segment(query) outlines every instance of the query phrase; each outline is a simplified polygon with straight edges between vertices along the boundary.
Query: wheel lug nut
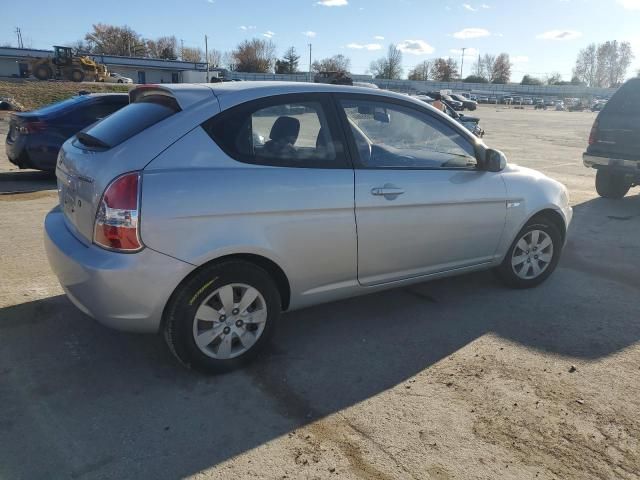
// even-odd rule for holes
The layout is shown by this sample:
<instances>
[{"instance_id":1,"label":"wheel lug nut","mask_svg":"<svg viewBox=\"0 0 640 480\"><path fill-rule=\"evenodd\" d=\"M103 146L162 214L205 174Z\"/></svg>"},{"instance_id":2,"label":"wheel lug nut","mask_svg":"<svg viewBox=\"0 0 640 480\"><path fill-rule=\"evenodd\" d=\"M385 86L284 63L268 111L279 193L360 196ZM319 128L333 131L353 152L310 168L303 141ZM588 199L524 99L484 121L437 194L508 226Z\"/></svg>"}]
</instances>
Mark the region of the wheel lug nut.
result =
<instances>
[{"instance_id":1,"label":"wheel lug nut","mask_svg":"<svg viewBox=\"0 0 640 480\"><path fill-rule=\"evenodd\" d=\"M235 324L236 324L237 327L242 327L243 325L243 321L241 320L237 320Z\"/></svg>"},{"instance_id":2,"label":"wheel lug nut","mask_svg":"<svg viewBox=\"0 0 640 480\"><path fill-rule=\"evenodd\" d=\"M239 310L240 309L236 308L232 310L232 314L234 315L238 315L239 311Z\"/></svg>"},{"instance_id":3,"label":"wheel lug nut","mask_svg":"<svg viewBox=\"0 0 640 480\"><path fill-rule=\"evenodd\" d=\"M225 327L223 330L224 335L225 334L228 334L230 332L230 328L229 327Z\"/></svg>"},{"instance_id":4,"label":"wheel lug nut","mask_svg":"<svg viewBox=\"0 0 640 480\"><path fill-rule=\"evenodd\" d=\"M222 315L219 317L219 321L221 322L225 322L226 320L226 315Z\"/></svg>"}]
</instances>

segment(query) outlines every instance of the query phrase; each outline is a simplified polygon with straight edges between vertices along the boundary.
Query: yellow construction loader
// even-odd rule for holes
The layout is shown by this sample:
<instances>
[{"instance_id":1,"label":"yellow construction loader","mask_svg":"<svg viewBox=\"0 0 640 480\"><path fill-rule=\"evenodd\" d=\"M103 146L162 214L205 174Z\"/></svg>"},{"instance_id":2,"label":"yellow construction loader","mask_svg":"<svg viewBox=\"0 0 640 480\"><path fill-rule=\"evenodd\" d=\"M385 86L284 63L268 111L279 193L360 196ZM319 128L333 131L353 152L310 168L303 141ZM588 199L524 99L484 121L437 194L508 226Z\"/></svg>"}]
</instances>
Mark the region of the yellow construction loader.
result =
<instances>
[{"instance_id":1,"label":"yellow construction loader","mask_svg":"<svg viewBox=\"0 0 640 480\"><path fill-rule=\"evenodd\" d=\"M76 82L89 81L103 81L108 73L106 66L98 63L86 56L82 56L74 55L73 51L70 47L54 46L54 53L53 57L39 57L31 61L30 67L30 71L33 76L40 80L58 79L59 80L68 80Z\"/></svg>"}]
</instances>

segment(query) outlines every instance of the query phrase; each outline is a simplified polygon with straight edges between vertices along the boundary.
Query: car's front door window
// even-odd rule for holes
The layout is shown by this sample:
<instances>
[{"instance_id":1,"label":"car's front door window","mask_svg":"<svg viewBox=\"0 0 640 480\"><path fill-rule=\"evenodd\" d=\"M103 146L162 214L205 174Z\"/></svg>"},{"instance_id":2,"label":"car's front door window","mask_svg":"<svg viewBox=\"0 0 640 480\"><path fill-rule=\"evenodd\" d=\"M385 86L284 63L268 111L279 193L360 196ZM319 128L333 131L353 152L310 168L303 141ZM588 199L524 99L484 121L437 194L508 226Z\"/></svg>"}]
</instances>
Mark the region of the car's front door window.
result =
<instances>
[{"instance_id":1,"label":"car's front door window","mask_svg":"<svg viewBox=\"0 0 640 480\"><path fill-rule=\"evenodd\" d=\"M423 112L382 100L360 100L342 99L341 103L355 139L362 168L426 168L430 169L449 168L476 168L473 144L443 122Z\"/></svg>"}]
</instances>

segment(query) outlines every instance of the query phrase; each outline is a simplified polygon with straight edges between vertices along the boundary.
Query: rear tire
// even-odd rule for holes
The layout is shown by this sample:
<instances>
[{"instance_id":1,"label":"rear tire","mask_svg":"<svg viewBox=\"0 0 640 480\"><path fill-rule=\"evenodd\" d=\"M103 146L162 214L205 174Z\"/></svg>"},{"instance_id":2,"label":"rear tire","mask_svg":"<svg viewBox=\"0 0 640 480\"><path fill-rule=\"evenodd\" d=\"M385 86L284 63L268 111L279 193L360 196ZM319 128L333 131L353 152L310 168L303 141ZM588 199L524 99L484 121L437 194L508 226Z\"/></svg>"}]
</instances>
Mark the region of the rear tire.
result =
<instances>
[{"instance_id":1,"label":"rear tire","mask_svg":"<svg viewBox=\"0 0 640 480\"><path fill-rule=\"evenodd\" d=\"M116 82L122 84L123 82L124 81L120 79Z\"/></svg>"},{"instance_id":2,"label":"rear tire","mask_svg":"<svg viewBox=\"0 0 640 480\"><path fill-rule=\"evenodd\" d=\"M44 65L40 65L36 67L33 76L39 80L47 80L51 78L52 78L52 72L50 68L48 66Z\"/></svg>"},{"instance_id":3,"label":"rear tire","mask_svg":"<svg viewBox=\"0 0 640 480\"><path fill-rule=\"evenodd\" d=\"M623 174L617 173L604 169L598 169L597 171L595 184L597 192L602 198L620 199L624 197L631 187L631 183L626 180Z\"/></svg>"},{"instance_id":4,"label":"rear tire","mask_svg":"<svg viewBox=\"0 0 640 480\"><path fill-rule=\"evenodd\" d=\"M74 69L71 73L71 80L74 82L81 82L85 79L85 75L83 71L79 69Z\"/></svg>"},{"instance_id":5,"label":"rear tire","mask_svg":"<svg viewBox=\"0 0 640 480\"><path fill-rule=\"evenodd\" d=\"M553 272L557 266L563 246L561 234L555 224L544 217L539 217L533 219L519 232L500 266L493 270L495 274L508 287L521 289L535 287L545 281Z\"/></svg>"},{"instance_id":6,"label":"rear tire","mask_svg":"<svg viewBox=\"0 0 640 480\"><path fill-rule=\"evenodd\" d=\"M164 318L164 336L169 349L184 366L210 373L224 373L246 365L268 346L279 321L281 309L280 294L272 277L263 269L249 262L238 260L230 260L217 264L213 264L203 268L177 288L166 307ZM247 305L250 300L255 294L255 299Z\"/></svg>"}]
</instances>

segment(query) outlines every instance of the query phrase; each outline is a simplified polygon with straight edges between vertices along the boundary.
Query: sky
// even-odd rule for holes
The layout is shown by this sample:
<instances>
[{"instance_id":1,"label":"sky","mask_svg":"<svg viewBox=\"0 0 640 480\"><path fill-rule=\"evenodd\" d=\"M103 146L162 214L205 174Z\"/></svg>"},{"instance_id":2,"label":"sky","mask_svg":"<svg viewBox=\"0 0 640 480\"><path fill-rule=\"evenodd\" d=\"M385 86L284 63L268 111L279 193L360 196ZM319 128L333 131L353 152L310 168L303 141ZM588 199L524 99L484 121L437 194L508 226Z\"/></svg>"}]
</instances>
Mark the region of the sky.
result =
<instances>
[{"instance_id":1,"label":"sky","mask_svg":"<svg viewBox=\"0 0 640 480\"><path fill-rule=\"evenodd\" d=\"M174 35L187 46L204 48L204 35L209 37L209 47L224 51L232 50L243 39L268 38L275 42L279 56L291 45L301 54L300 70L308 70L309 43L314 60L338 54L350 57L352 73L367 73L371 61L383 56L390 43L396 44L403 52L404 74L424 60L440 57L452 57L461 62L461 49L466 47L463 76L470 74L478 54L507 52L513 62L512 81L519 81L525 73L542 78L557 72L569 81L578 51L590 43L614 40L631 42L636 58L628 75L634 74L640 67L640 0L289 0L177 0L87 2L83 0L66 0L62 2L22 0L5 3L1 8L0 44L16 42L15 28L20 27L25 46L50 49L52 45L70 43L83 37L95 22L130 26L145 38Z\"/></svg>"}]
</instances>

